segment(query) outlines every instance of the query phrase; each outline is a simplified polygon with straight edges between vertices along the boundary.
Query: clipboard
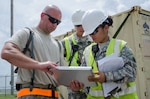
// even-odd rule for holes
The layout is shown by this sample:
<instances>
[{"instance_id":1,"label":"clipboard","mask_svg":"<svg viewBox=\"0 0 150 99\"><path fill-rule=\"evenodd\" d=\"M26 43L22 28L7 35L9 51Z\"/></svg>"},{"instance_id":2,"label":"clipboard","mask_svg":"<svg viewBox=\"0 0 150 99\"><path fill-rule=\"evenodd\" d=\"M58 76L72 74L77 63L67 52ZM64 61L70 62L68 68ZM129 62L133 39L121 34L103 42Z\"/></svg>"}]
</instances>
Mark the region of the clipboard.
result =
<instances>
[{"instance_id":1,"label":"clipboard","mask_svg":"<svg viewBox=\"0 0 150 99\"><path fill-rule=\"evenodd\" d=\"M95 82L89 82L88 80L88 76L93 75L92 68L91 66L86 66L82 67L76 66L69 66L71 67L67 66L57 66L58 69L53 70L53 73L55 74L53 74L59 85L63 85L69 87L70 81L75 80L76 80L84 84L85 87L97 86L97 83Z\"/></svg>"}]
</instances>

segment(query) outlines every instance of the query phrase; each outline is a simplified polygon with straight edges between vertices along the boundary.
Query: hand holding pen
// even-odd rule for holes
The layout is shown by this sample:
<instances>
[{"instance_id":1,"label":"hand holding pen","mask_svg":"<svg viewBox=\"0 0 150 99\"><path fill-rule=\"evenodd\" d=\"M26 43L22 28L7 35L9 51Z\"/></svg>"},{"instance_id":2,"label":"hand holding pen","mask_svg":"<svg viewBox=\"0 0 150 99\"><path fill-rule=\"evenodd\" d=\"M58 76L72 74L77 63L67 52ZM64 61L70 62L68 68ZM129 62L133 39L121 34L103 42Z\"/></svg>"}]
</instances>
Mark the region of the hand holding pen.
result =
<instances>
[{"instance_id":1,"label":"hand holding pen","mask_svg":"<svg viewBox=\"0 0 150 99\"><path fill-rule=\"evenodd\" d=\"M57 66L58 66L59 61L55 62L57 63L52 64L54 67L48 67L48 72L52 75L53 74L53 70L58 68L55 67Z\"/></svg>"},{"instance_id":2,"label":"hand holding pen","mask_svg":"<svg viewBox=\"0 0 150 99\"><path fill-rule=\"evenodd\" d=\"M42 62L38 63L38 68L43 71L46 72L47 72L52 75L53 73L53 69L58 69L55 67L57 67L59 62L56 62L48 61L46 62Z\"/></svg>"}]
</instances>

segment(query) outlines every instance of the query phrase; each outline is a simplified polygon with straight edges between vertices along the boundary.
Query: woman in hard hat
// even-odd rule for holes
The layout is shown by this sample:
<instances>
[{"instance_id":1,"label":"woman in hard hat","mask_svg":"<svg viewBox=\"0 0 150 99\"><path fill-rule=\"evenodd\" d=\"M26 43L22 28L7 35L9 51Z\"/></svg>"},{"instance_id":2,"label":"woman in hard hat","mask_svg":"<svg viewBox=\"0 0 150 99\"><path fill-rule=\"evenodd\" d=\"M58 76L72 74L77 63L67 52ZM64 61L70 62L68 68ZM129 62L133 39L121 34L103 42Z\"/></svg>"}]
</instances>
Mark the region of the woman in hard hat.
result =
<instances>
[{"instance_id":1,"label":"woman in hard hat","mask_svg":"<svg viewBox=\"0 0 150 99\"><path fill-rule=\"evenodd\" d=\"M94 76L90 76L88 77L89 81L98 83L97 84L97 86L94 86L90 88L88 94L87 99L138 99L136 92L135 80L136 76L136 62L131 49L127 46L125 41L112 38L111 39L108 35L109 26L111 26L113 22L113 21L110 17L106 17L101 11L97 10L93 9L95 10L90 10L86 12L82 18L82 24L84 31L84 36L89 35L90 35L95 43L94 43L89 46L85 48L84 53L82 66L92 66L93 70L95 74ZM83 87L82 84L77 81L72 81L70 85L71 89L75 91L78 91ZM115 62L111 60L116 59ZM101 63L104 62L104 64ZM109 57L112 56L111 58Z\"/></svg>"}]
</instances>

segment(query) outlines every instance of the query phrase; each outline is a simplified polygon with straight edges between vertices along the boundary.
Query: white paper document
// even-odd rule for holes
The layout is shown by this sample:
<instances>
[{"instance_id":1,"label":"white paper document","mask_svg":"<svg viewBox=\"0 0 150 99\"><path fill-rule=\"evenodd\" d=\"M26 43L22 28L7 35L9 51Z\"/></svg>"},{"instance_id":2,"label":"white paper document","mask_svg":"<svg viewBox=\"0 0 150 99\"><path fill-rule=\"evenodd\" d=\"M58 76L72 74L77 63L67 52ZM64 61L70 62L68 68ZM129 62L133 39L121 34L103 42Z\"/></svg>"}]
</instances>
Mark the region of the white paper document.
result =
<instances>
[{"instance_id":1,"label":"white paper document","mask_svg":"<svg viewBox=\"0 0 150 99\"><path fill-rule=\"evenodd\" d=\"M117 56L116 54L112 54L98 61L97 62L99 70L103 72L115 71L120 69L124 66L124 62L122 58ZM117 87L120 87L121 85L114 82L108 82L106 83L102 83L103 88L104 92L104 96L106 97L109 95L109 91L110 92Z\"/></svg>"}]
</instances>

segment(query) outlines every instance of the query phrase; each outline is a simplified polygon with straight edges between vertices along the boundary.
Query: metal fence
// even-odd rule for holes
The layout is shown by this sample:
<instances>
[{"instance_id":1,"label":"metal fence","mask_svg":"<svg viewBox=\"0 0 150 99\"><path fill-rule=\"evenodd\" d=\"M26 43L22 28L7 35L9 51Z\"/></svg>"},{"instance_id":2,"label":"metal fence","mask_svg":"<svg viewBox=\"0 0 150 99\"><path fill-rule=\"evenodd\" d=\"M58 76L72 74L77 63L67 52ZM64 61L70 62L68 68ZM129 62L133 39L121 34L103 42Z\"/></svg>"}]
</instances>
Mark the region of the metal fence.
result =
<instances>
[{"instance_id":1,"label":"metal fence","mask_svg":"<svg viewBox=\"0 0 150 99\"><path fill-rule=\"evenodd\" d=\"M16 93L15 84L12 86L11 85L11 77L13 76L7 76L9 75L5 76L0 76L0 94L3 94L8 95L6 94L11 94L11 90L12 92L11 87L13 87L14 91L13 89L13 93ZM16 75L12 77L14 77L14 80L16 80L17 75L16 77Z\"/></svg>"}]
</instances>

